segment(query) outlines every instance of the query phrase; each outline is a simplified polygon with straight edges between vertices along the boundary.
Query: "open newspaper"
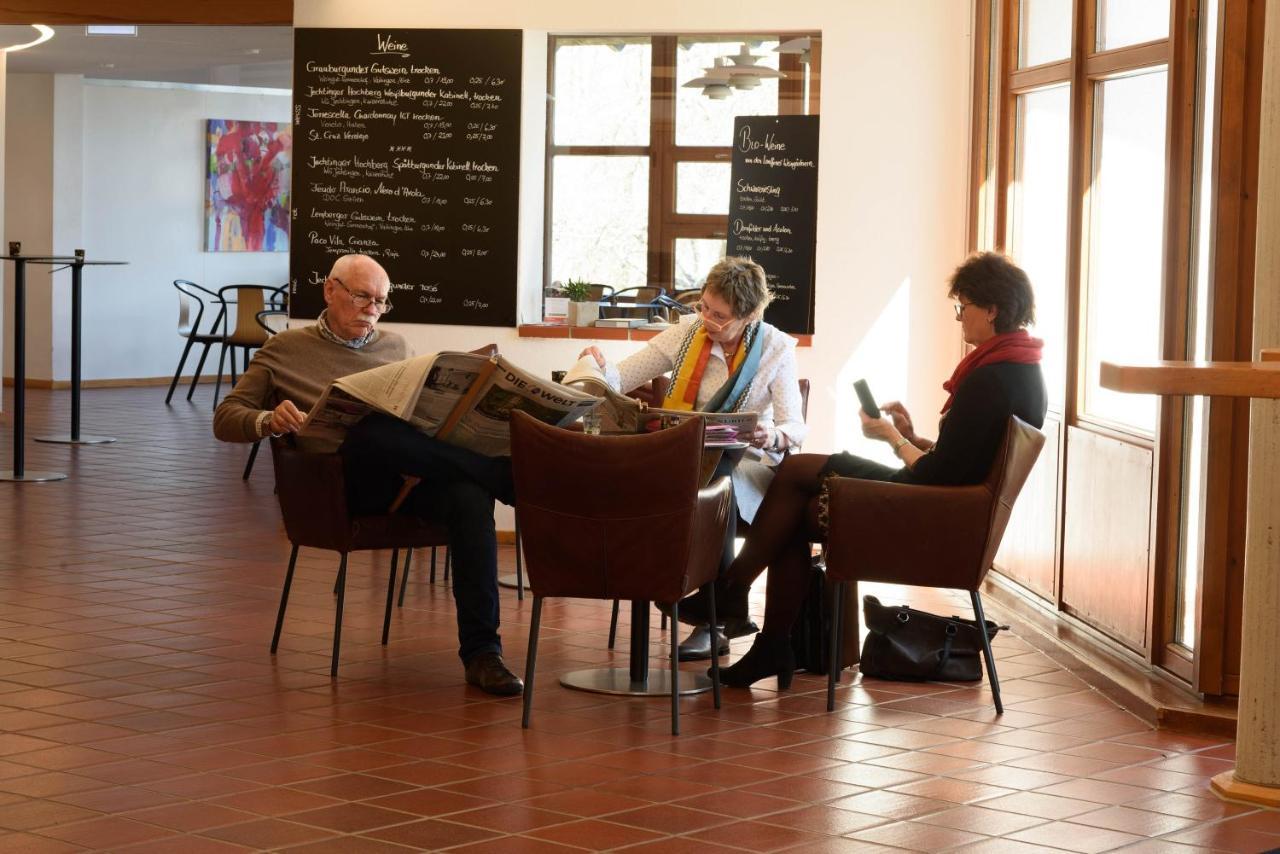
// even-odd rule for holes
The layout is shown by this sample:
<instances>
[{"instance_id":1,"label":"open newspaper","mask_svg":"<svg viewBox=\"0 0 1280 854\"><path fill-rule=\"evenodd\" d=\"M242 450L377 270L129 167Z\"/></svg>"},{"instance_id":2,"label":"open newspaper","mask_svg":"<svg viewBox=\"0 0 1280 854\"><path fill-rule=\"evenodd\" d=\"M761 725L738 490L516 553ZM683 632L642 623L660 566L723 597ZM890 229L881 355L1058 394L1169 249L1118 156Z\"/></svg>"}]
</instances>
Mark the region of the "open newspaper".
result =
<instances>
[{"instance_id":1,"label":"open newspaper","mask_svg":"<svg viewBox=\"0 0 1280 854\"><path fill-rule=\"evenodd\" d=\"M548 424L561 426L575 420L600 403L600 398L530 374L501 357L459 352L441 352L393 363L343 377L333 382L311 410L297 437L316 450L337 449L349 428L374 409L407 421L425 434L484 455L497 456L510 454L510 412L519 409Z\"/></svg>"},{"instance_id":2,"label":"open newspaper","mask_svg":"<svg viewBox=\"0 0 1280 854\"><path fill-rule=\"evenodd\" d=\"M757 424L758 416L756 412L709 412L694 410L680 410L649 407L641 401L620 394L610 386L603 372L590 354L579 359L565 375L563 384L577 388L598 398L602 398L602 426L605 431L644 432L667 428L693 417L705 418L708 445L730 443L749 440Z\"/></svg>"}]
</instances>

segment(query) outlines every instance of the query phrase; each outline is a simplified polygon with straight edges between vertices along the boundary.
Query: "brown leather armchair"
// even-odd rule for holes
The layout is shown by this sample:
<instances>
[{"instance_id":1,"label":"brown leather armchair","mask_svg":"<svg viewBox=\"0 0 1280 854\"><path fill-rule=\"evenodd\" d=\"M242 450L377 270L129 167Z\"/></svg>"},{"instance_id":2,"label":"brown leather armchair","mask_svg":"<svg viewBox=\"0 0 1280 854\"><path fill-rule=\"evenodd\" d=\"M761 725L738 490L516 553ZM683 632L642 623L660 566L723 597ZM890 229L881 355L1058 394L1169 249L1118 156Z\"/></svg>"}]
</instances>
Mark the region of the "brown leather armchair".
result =
<instances>
[{"instance_id":1,"label":"brown leather armchair","mask_svg":"<svg viewBox=\"0 0 1280 854\"><path fill-rule=\"evenodd\" d=\"M979 589L996 555L1014 503L1046 440L1040 431L1013 416L985 482L970 486L924 486L842 478L830 481L830 519L827 552L827 577L838 584L833 617L831 660L835 660L835 645L841 634L843 588L847 582L870 581L969 590L978 626L985 620ZM979 632L983 641L983 656L997 713L1004 713L994 659L986 632ZM834 692L840 669L832 667L829 674L827 709L834 710ZM851 610L855 637L858 614L856 607Z\"/></svg>"},{"instance_id":2,"label":"brown leather armchair","mask_svg":"<svg viewBox=\"0 0 1280 854\"><path fill-rule=\"evenodd\" d=\"M300 546L338 551L341 555L335 589L337 596L331 670L331 676L337 676L348 554L354 550L393 549L381 643L387 644L396 577L398 549L448 544L448 533L443 525L432 524L414 516L389 513L371 516L352 516L348 508L342 457L337 454L306 453L293 448L287 438L273 438L271 444L278 496L286 532L293 544L271 645L273 655L277 650L298 553Z\"/></svg>"},{"instance_id":3,"label":"brown leather armchair","mask_svg":"<svg viewBox=\"0 0 1280 854\"><path fill-rule=\"evenodd\" d=\"M651 407L661 407L670 386L670 379L664 375L659 375L648 384L644 385L629 393L631 397L641 400ZM608 637L608 648L614 650L620 609L620 603L616 599L612 605L610 627ZM802 417L807 421L807 409L811 386L810 379L800 377L798 381L801 398ZM750 525L738 515L735 521L737 536L744 536L750 529ZM661 618L661 628L665 630L668 623L665 612ZM857 660L845 657L849 661Z\"/></svg>"},{"instance_id":4,"label":"brown leather armchair","mask_svg":"<svg viewBox=\"0 0 1280 854\"><path fill-rule=\"evenodd\" d=\"M529 724L542 603L546 597L647 600L677 605L693 589L711 584L717 574L720 547L730 505L730 486L726 477L702 489L699 485L703 448L703 423L696 419L659 433L622 436L590 436L546 426L518 410L511 421L513 474L533 606L525 680L523 727ZM679 734L677 643L671 635L672 733ZM719 707L718 663L713 661L713 689Z\"/></svg>"}]
</instances>

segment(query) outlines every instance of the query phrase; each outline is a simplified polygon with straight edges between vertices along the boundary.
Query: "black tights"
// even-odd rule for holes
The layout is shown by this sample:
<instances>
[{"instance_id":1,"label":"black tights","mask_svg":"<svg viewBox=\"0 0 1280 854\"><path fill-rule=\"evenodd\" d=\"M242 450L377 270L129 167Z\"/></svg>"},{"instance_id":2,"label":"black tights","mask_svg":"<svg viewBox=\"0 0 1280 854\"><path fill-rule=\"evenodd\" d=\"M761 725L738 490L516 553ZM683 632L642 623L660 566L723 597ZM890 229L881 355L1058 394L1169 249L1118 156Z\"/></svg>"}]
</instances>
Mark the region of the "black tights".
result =
<instances>
[{"instance_id":1,"label":"black tights","mask_svg":"<svg viewBox=\"0 0 1280 854\"><path fill-rule=\"evenodd\" d=\"M821 485L819 475L829 458L825 455L800 454L787 457L777 469L739 553L728 569L727 576L730 583L748 585L768 567L765 616L763 634L786 635L799 614L807 592L811 542L826 539L817 522L818 496Z\"/></svg>"},{"instance_id":2,"label":"black tights","mask_svg":"<svg viewBox=\"0 0 1280 854\"><path fill-rule=\"evenodd\" d=\"M787 457L777 469L739 553L726 573L729 582L749 586L767 566L769 571L766 589L765 621L761 633L773 636L788 635L803 606L809 587L810 543L826 541L826 534L818 523L819 498L824 470L833 470L843 476L874 480L889 480L898 470L849 454L836 455L798 454Z\"/></svg>"}]
</instances>

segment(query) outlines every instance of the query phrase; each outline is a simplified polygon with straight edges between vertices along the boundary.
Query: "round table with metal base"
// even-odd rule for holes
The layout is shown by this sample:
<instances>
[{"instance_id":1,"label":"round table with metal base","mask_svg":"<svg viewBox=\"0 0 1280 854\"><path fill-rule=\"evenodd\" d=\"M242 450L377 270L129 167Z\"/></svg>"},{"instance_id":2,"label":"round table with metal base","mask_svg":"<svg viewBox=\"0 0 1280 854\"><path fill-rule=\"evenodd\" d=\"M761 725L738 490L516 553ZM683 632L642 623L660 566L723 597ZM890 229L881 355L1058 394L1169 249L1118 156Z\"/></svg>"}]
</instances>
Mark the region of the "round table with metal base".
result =
<instances>
[{"instance_id":1,"label":"round table with metal base","mask_svg":"<svg viewBox=\"0 0 1280 854\"><path fill-rule=\"evenodd\" d=\"M48 482L66 479L68 475L64 473L49 471L24 471L16 473L12 470L0 471L0 481L19 482Z\"/></svg>"},{"instance_id":2,"label":"round table with metal base","mask_svg":"<svg viewBox=\"0 0 1280 854\"><path fill-rule=\"evenodd\" d=\"M519 577L514 573L498 576L498 585L505 588L515 589L520 586ZM523 580L523 589L527 590L531 589L526 575Z\"/></svg>"},{"instance_id":3,"label":"round table with metal base","mask_svg":"<svg viewBox=\"0 0 1280 854\"><path fill-rule=\"evenodd\" d=\"M664 669L649 669L645 680L633 681L629 668L594 668L569 672L560 677L560 684L568 688L604 694L635 696L671 696L671 671ZM712 689L712 680L703 674L681 671L678 694L682 696L701 693Z\"/></svg>"},{"instance_id":4,"label":"round table with metal base","mask_svg":"<svg viewBox=\"0 0 1280 854\"><path fill-rule=\"evenodd\" d=\"M100 435L94 435L82 434L78 436L73 436L69 434L58 434L42 437L35 437L33 441L48 443L83 445L105 444L117 441L115 437Z\"/></svg>"}]
</instances>

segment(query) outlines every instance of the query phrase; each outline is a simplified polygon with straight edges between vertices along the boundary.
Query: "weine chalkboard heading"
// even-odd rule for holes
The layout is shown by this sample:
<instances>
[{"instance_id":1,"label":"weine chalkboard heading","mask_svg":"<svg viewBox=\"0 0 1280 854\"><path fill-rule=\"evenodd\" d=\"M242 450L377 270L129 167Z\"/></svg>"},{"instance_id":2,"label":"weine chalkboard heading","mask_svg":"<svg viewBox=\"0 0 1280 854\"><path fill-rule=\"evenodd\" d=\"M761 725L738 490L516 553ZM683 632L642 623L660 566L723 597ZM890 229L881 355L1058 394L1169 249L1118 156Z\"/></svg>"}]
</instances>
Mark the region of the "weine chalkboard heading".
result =
<instances>
[{"instance_id":1,"label":"weine chalkboard heading","mask_svg":"<svg viewBox=\"0 0 1280 854\"><path fill-rule=\"evenodd\" d=\"M323 306L319 287L335 256L362 251L383 263L392 278L397 321L511 326L515 324L515 279L518 214L521 36L518 31L466 30L299 30L295 36L295 230L301 237L290 260L296 317L314 316Z\"/></svg>"}]
</instances>

